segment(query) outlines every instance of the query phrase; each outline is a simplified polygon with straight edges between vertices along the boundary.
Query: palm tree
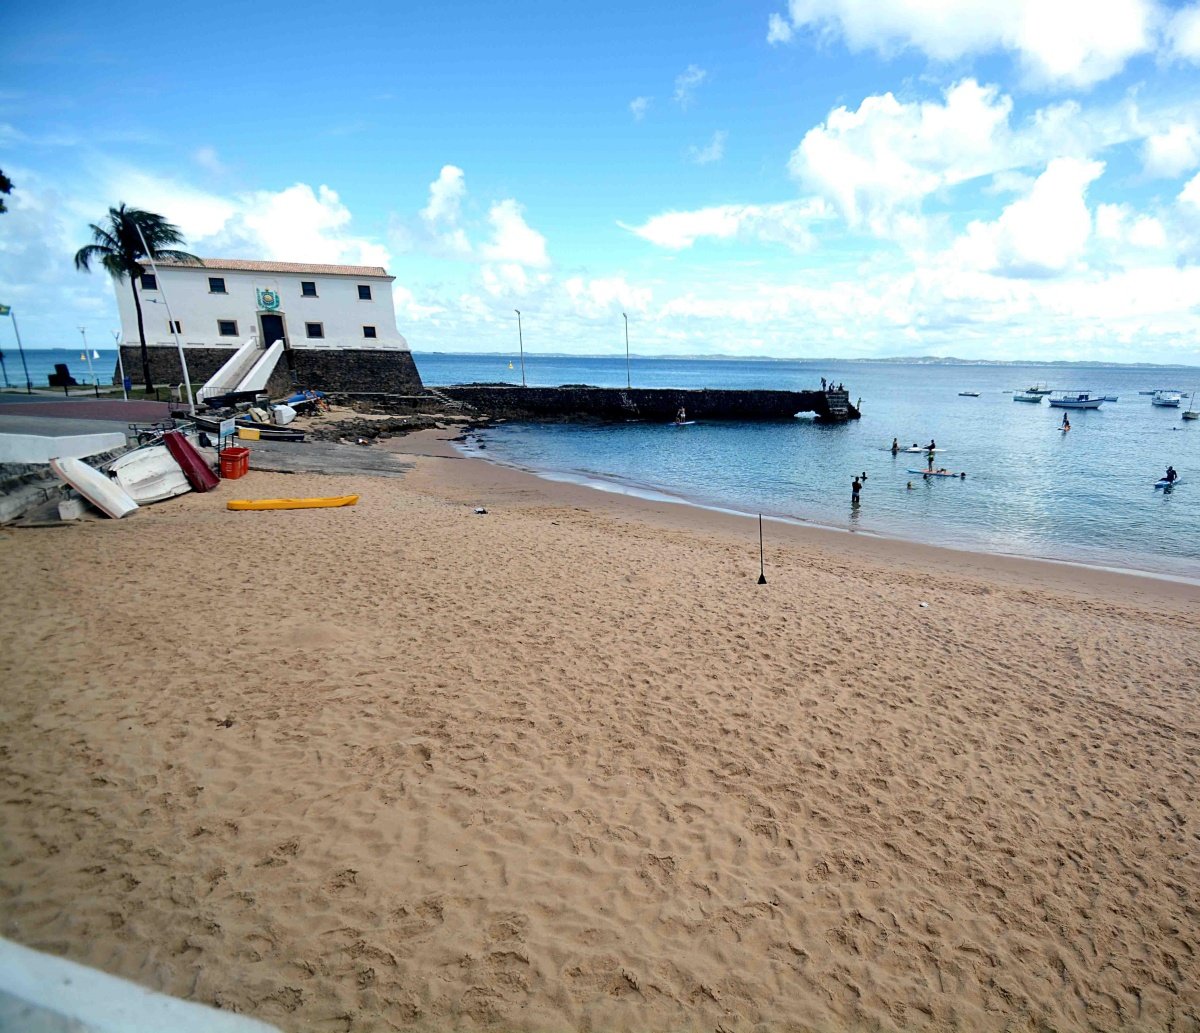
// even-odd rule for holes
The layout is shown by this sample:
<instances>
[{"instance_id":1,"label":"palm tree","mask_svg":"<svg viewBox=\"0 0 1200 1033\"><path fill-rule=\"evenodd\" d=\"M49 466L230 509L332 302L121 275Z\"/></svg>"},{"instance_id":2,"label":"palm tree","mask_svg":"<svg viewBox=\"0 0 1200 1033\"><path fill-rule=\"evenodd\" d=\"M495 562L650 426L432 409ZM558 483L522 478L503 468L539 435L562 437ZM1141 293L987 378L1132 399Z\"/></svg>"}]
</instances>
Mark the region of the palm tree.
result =
<instances>
[{"instance_id":1,"label":"palm tree","mask_svg":"<svg viewBox=\"0 0 1200 1033\"><path fill-rule=\"evenodd\" d=\"M160 215L121 205L109 209L107 225L90 224L94 242L78 250L74 259L76 269L90 272L90 264L95 258L118 282L129 275L137 317L144 382L147 391L154 391L145 335L142 310L137 287L138 281L146 270L140 261L148 256L158 259L164 258L178 263L204 265L201 259L185 251L171 249L170 245L183 244L185 240L177 228Z\"/></svg>"}]
</instances>

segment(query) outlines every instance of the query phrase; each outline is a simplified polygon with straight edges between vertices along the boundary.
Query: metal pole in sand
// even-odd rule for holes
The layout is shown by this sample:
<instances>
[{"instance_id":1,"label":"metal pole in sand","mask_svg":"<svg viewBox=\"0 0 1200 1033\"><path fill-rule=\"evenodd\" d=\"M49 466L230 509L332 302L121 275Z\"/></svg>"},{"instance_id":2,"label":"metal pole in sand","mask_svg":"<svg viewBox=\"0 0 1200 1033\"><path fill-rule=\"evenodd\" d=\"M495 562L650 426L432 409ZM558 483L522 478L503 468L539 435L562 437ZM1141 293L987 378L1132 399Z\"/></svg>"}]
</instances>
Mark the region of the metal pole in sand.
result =
<instances>
[{"instance_id":1,"label":"metal pole in sand","mask_svg":"<svg viewBox=\"0 0 1200 1033\"><path fill-rule=\"evenodd\" d=\"M0 315L9 315L12 321L20 355L22 364L26 379L27 393L32 394L32 386L28 371L27 363L20 336L17 322L15 312L11 306L5 305L0 305Z\"/></svg>"},{"instance_id":2,"label":"metal pole in sand","mask_svg":"<svg viewBox=\"0 0 1200 1033\"><path fill-rule=\"evenodd\" d=\"M98 397L98 381L95 374L89 350L88 349L86 339L86 327L80 325L78 328L81 333L83 344L83 357L86 361L89 371L89 375L92 377L94 390Z\"/></svg>"},{"instance_id":3,"label":"metal pole in sand","mask_svg":"<svg viewBox=\"0 0 1200 1033\"><path fill-rule=\"evenodd\" d=\"M760 585L766 584L763 548L762 515L758 514L760 546L760 576L757 583Z\"/></svg>"},{"instance_id":4,"label":"metal pole in sand","mask_svg":"<svg viewBox=\"0 0 1200 1033\"><path fill-rule=\"evenodd\" d=\"M527 386L526 381L525 368L523 356L523 337L521 325L521 315L520 311L514 309L518 317L519 342L520 354L520 360L522 376L522 387Z\"/></svg>"},{"instance_id":5,"label":"metal pole in sand","mask_svg":"<svg viewBox=\"0 0 1200 1033\"><path fill-rule=\"evenodd\" d=\"M169 324L176 344L182 371L190 414L194 417L196 412L194 399L192 393L189 372L183 348L179 336L177 323L173 319L165 289L154 260L154 256L148 246L140 225L135 223L143 248L150 263L168 315Z\"/></svg>"}]
</instances>

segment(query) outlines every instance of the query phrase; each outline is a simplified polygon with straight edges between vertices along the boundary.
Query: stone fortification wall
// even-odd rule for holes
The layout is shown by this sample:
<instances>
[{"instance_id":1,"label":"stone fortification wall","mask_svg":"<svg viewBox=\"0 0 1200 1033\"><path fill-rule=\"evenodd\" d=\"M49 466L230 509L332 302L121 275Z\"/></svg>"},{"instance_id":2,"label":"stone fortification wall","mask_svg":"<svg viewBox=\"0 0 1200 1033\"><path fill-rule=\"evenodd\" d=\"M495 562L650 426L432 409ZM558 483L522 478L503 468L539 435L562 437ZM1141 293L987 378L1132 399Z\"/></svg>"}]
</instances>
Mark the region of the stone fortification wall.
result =
<instances>
[{"instance_id":1,"label":"stone fortification wall","mask_svg":"<svg viewBox=\"0 0 1200 1033\"><path fill-rule=\"evenodd\" d=\"M680 407L684 408L689 419L733 420L769 420L788 419L800 412L812 412L825 419L859 418L854 407L831 407L829 396L824 392L816 392L658 389L618 389L571 385L552 388L473 384L439 388L442 394L466 403L495 418L561 420L593 419L618 422L636 419L655 421L672 421Z\"/></svg>"},{"instance_id":2,"label":"stone fortification wall","mask_svg":"<svg viewBox=\"0 0 1200 1033\"><path fill-rule=\"evenodd\" d=\"M325 391L382 392L397 394L421 394L425 389L410 352L395 350L324 350L296 349L291 352L295 368L294 377L288 366L287 354L282 357L268 385L268 392L274 395L287 394L298 387ZM233 354L231 349L185 348L192 388L197 391ZM183 380L177 349L154 346L148 349L152 376L158 386L177 384ZM137 385L143 380L139 346L122 345L121 352L126 372ZM114 383L119 382L119 376L114 370Z\"/></svg>"}]
</instances>

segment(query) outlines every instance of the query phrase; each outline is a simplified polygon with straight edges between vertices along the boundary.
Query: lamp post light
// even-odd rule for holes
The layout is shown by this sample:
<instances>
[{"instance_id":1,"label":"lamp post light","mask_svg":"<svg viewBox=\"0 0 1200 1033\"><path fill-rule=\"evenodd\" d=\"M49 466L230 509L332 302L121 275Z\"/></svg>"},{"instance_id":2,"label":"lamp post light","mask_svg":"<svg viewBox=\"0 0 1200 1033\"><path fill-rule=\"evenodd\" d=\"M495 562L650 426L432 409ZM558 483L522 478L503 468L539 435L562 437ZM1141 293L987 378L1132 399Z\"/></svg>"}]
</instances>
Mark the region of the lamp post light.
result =
<instances>
[{"instance_id":1,"label":"lamp post light","mask_svg":"<svg viewBox=\"0 0 1200 1033\"><path fill-rule=\"evenodd\" d=\"M626 357L627 371L627 389L631 389L629 349L628 320L626 313L622 312L625 328Z\"/></svg>"},{"instance_id":2,"label":"lamp post light","mask_svg":"<svg viewBox=\"0 0 1200 1033\"><path fill-rule=\"evenodd\" d=\"M514 309L518 317L519 346L520 350L520 360L522 380L522 386L526 387L526 378L524 361L523 356L523 337L521 323L521 315L520 310Z\"/></svg>"}]
</instances>

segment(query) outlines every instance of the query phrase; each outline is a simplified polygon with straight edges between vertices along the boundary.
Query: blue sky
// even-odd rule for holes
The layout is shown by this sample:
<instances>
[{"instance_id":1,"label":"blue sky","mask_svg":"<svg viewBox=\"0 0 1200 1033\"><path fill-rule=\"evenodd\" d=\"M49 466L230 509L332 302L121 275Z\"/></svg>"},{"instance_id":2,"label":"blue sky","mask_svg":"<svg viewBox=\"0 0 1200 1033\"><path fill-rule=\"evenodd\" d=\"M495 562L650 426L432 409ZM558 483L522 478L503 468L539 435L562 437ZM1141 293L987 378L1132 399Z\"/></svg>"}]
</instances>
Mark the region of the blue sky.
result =
<instances>
[{"instance_id":1,"label":"blue sky","mask_svg":"<svg viewBox=\"0 0 1200 1033\"><path fill-rule=\"evenodd\" d=\"M520 307L528 349L589 354L624 350L622 312L629 314L632 349L643 353L805 356L937 355L1200 363L1200 4L1149 0L891 0L772 0L762 3L556 5L535 3L165 5L156 21L87 4L26 5L9 13L0 47L0 165L16 185L0 224L0 301L15 306L27 346L72 346L78 324L102 332L118 326L111 282L73 271L72 256L110 205L122 202L160 212L183 229L190 250L203 256L382 264L394 275L398 326L415 350L509 351ZM0 348L11 346L11 327L0 325Z\"/></svg>"}]
</instances>

